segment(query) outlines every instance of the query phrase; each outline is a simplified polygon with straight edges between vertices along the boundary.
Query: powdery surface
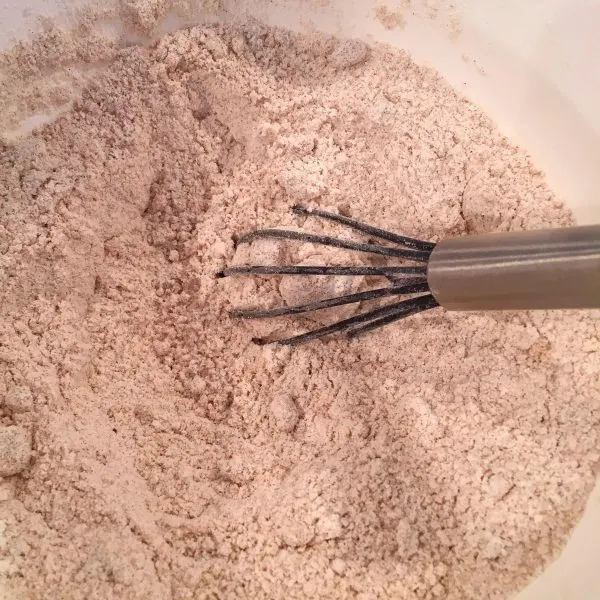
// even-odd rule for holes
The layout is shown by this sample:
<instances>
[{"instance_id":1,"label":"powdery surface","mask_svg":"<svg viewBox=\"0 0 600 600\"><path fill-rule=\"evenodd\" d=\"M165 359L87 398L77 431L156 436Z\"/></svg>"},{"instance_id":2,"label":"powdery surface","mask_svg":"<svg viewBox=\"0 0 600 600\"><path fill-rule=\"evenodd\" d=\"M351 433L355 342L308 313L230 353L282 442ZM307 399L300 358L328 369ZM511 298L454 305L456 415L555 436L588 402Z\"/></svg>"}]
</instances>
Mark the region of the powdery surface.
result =
<instances>
[{"instance_id":1,"label":"powdery surface","mask_svg":"<svg viewBox=\"0 0 600 600\"><path fill-rule=\"evenodd\" d=\"M231 236L257 226L303 226L288 209L300 200L428 240L470 232L568 225L570 217L523 152L513 147L474 106L456 95L440 78L396 51L248 26L241 29L192 29L167 36L151 47L121 49L108 74L87 90L73 110L19 143L2 147L0 175L0 321L1 466L7 476L0 487L4 534L2 577L11 597L44 599L329 598L503 598L520 588L563 547L593 485L599 445L600 393L599 320L591 313L461 315L433 311L357 340L331 340L293 349L252 345L252 334L299 332L309 321L249 325L228 320L231 305L281 303L295 285L274 279L216 280L213 273L236 260ZM315 249L273 244L248 250L265 261L315 261ZM305 226L317 232L321 226L310 218Z\"/></svg>"},{"instance_id":2,"label":"powdery surface","mask_svg":"<svg viewBox=\"0 0 600 600\"><path fill-rule=\"evenodd\" d=\"M120 48L143 43L156 36L161 27L168 27L167 14L176 22L191 24L207 18L215 18L222 10L222 0L106 0L98 5L71 6L68 2L60 3L66 19L77 25L71 30L58 26L53 20L46 18L38 19L41 30L31 41L20 41L7 51L0 53L0 140L13 140L70 108L74 100L80 99L82 90L95 81L106 65L116 57Z\"/></svg>"}]
</instances>

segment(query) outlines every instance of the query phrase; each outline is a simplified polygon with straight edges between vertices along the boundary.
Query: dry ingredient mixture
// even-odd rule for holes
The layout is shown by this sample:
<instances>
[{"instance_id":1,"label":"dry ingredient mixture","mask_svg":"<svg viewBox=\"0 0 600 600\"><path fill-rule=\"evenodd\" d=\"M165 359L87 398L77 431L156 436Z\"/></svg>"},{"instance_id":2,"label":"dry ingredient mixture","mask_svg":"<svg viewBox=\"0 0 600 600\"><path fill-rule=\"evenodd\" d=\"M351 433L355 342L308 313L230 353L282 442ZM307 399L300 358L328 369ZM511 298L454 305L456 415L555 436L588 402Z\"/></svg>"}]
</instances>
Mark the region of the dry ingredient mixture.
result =
<instances>
[{"instance_id":1,"label":"dry ingredient mixture","mask_svg":"<svg viewBox=\"0 0 600 600\"><path fill-rule=\"evenodd\" d=\"M293 349L251 344L253 334L301 332L311 322L232 323L226 314L232 306L291 303L303 288L292 278L216 280L213 273L233 262L339 261L341 257L315 248L262 243L236 256L232 236L260 226L286 226L325 231L319 223L294 217L288 209L299 202L340 212L389 229L430 240L464 233L568 225L571 217L522 150L514 147L477 108L456 94L435 72L416 66L404 52L316 35L299 35L251 24L189 29L165 36L150 46L119 49L105 76L98 75L71 111L23 139L0 146L0 446L1 576L7 597L43 599L341 598L454 599L505 598L522 587L560 551L583 509L599 459L600 382L600 323L596 312L457 314L433 311L355 340L333 339ZM13 73L36 71L35 49L22 48ZM344 288L335 278L320 289L320 294Z\"/></svg>"}]
</instances>

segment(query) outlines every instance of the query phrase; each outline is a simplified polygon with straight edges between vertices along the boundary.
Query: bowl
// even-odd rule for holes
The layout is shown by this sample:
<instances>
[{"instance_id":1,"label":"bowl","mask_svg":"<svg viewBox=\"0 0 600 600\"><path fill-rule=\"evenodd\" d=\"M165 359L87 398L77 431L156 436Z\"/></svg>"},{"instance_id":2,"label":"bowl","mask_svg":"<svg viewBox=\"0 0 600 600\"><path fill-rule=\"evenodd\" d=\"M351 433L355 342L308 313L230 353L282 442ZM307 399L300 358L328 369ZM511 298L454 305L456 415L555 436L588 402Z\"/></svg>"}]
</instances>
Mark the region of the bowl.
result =
<instances>
[{"instance_id":1,"label":"bowl","mask_svg":"<svg viewBox=\"0 0 600 600\"><path fill-rule=\"evenodd\" d=\"M419 63L436 68L456 89L476 103L495 121L502 132L529 152L537 166L545 172L548 183L572 210L579 224L600 223L600 109L600 69L596 66L600 53L600 0L588 0L408 0L222 0L218 12L221 17L248 16L269 24L304 31L314 29L342 36L382 42L408 50ZM597 558L600 554L600 483L596 484L583 516L560 557L526 589L516 596L516 600L593 600L600 594L600 571L597 567ZM39 15L65 21L71 17L73 8L85 6L86 0L0 0L0 50L32 35L41 25ZM166 14L160 26L165 30L215 17L214 13L204 14L200 8L191 19Z\"/></svg>"}]
</instances>

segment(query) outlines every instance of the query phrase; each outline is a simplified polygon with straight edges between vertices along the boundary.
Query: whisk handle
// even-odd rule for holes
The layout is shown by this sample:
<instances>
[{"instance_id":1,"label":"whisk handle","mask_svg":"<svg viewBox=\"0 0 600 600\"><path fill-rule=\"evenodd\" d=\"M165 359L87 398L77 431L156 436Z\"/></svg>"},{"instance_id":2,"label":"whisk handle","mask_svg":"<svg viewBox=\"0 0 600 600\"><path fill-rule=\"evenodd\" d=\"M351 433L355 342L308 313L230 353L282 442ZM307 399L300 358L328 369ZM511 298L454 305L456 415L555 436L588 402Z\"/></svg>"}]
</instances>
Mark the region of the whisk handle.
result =
<instances>
[{"instance_id":1,"label":"whisk handle","mask_svg":"<svg viewBox=\"0 0 600 600\"><path fill-rule=\"evenodd\" d=\"M450 238L437 244L431 255L428 265L428 282L433 295L439 303L448 310L463 311L600 308L600 225L532 231L497 233Z\"/></svg>"}]
</instances>

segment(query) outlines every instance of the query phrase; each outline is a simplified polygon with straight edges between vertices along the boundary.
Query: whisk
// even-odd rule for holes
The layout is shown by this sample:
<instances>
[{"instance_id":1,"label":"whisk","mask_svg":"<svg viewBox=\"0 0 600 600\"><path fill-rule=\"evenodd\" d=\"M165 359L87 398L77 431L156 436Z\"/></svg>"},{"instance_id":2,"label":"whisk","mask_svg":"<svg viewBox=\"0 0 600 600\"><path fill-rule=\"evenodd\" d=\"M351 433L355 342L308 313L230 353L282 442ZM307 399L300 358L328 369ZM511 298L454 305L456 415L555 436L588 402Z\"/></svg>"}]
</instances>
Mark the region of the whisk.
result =
<instances>
[{"instance_id":1,"label":"whisk","mask_svg":"<svg viewBox=\"0 0 600 600\"><path fill-rule=\"evenodd\" d=\"M253 338L259 344L276 343L293 346L331 335L342 333L354 337L420 313L441 307L451 311L475 311L600 308L600 225L462 236L446 239L438 243L420 240L381 229L339 214L295 205L293 212L298 215L320 218L352 229L368 236L364 243L327 236L282 229L260 229L244 235L237 240L238 245L265 238L298 241L388 257L402 261L402 265L382 266L357 266L329 265L281 266L247 265L229 267L218 273L218 277L248 275L349 276L385 277L387 285L378 288L304 304L267 309L234 309L231 316L244 319L260 319L302 314L329 308L387 298L395 298L393 302L302 334L282 339Z\"/></svg>"}]
</instances>

